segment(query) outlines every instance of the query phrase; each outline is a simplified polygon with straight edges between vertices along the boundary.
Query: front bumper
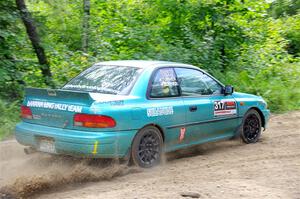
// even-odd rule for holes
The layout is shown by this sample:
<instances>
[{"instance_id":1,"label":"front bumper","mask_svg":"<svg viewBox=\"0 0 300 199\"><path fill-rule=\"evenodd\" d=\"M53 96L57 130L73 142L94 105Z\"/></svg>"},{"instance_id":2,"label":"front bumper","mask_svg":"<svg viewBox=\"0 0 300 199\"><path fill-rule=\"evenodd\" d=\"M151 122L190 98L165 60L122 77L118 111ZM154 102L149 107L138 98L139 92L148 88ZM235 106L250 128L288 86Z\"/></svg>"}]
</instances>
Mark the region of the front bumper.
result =
<instances>
[{"instance_id":1,"label":"front bumper","mask_svg":"<svg viewBox=\"0 0 300 199\"><path fill-rule=\"evenodd\" d=\"M264 122L265 120L264 125L265 126L263 126L265 130L267 128L270 117L270 110L268 109L264 109L266 110L262 110L262 112L264 116Z\"/></svg>"},{"instance_id":2,"label":"front bumper","mask_svg":"<svg viewBox=\"0 0 300 199\"><path fill-rule=\"evenodd\" d=\"M138 130L133 130L114 132L100 132L82 131L69 129L65 129L45 126L23 122L16 125L15 134L16 140L23 145L30 146L38 150L39 148L41 138L48 138L52 140L55 147L55 153L82 157L105 158L125 157L129 151L131 146L132 141L137 131Z\"/></svg>"}]
</instances>

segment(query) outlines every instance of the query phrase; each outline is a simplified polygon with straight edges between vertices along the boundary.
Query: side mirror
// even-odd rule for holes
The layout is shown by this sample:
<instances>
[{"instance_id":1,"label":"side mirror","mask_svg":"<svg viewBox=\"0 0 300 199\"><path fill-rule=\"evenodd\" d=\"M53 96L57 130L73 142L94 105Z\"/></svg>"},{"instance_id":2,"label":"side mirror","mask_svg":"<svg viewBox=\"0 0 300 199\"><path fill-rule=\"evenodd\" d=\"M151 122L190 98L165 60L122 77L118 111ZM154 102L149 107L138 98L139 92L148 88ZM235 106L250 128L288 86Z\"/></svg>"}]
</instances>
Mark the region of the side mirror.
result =
<instances>
[{"instance_id":1,"label":"side mirror","mask_svg":"<svg viewBox=\"0 0 300 199\"><path fill-rule=\"evenodd\" d=\"M234 88L230 85L226 85L224 88L224 95L230 95L234 92Z\"/></svg>"}]
</instances>

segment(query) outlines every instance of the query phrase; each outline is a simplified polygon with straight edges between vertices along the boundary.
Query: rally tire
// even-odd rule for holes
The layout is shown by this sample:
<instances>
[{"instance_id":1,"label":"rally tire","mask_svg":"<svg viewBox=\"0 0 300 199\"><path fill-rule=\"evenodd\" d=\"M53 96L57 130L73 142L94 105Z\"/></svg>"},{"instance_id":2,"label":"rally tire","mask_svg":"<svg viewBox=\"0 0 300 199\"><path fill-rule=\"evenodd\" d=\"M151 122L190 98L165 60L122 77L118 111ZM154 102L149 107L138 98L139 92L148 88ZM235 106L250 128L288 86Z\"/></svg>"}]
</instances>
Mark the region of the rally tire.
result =
<instances>
[{"instance_id":1,"label":"rally tire","mask_svg":"<svg viewBox=\"0 0 300 199\"><path fill-rule=\"evenodd\" d=\"M245 115L243 119L243 122L241 128L241 132L240 136L244 143L248 144L252 143L256 143L259 139L261 135L262 125L262 120L260 115L256 110L252 109L250 109Z\"/></svg>"},{"instance_id":2,"label":"rally tire","mask_svg":"<svg viewBox=\"0 0 300 199\"><path fill-rule=\"evenodd\" d=\"M144 168L149 168L157 165L160 163L162 154L163 140L160 130L153 126L147 126L139 131L135 137L132 144L131 151L131 162L135 165Z\"/></svg>"}]
</instances>

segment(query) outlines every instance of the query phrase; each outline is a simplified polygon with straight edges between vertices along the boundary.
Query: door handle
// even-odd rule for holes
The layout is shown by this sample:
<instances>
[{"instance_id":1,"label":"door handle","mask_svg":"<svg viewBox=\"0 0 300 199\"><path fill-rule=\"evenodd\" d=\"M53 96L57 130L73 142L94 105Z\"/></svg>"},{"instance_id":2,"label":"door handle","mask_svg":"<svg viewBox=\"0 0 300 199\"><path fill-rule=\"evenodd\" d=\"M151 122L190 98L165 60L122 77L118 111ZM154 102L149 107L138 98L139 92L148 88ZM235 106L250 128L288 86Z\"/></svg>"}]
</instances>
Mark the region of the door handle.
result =
<instances>
[{"instance_id":1,"label":"door handle","mask_svg":"<svg viewBox=\"0 0 300 199\"><path fill-rule=\"evenodd\" d=\"M193 112L197 111L197 106L193 105L195 106L190 106L189 109L192 113Z\"/></svg>"}]
</instances>

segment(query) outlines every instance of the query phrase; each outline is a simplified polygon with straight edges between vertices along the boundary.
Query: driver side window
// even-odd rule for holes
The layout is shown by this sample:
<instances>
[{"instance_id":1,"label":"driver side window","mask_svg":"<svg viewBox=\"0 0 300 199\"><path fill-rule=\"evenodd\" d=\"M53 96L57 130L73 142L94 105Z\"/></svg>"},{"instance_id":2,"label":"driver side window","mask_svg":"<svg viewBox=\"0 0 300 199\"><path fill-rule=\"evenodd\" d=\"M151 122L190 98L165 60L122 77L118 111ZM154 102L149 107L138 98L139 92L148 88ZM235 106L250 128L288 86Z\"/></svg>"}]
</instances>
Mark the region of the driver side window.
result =
<instances>
[{"instance_id":1,"label":"driver side window","mask_svg":"<svg viewBox=\"0 0 300 199\"><path fill-rule=\"evenodd\" d=\"M221 94L222 90L222 86L220 84L210 77L202 72L198 70L186 68L175 68L175 72L176 72L179 84L181 88L182 94L182 96L191 96L208 95L212 95Z\"/></svg>"}]
</instances>

